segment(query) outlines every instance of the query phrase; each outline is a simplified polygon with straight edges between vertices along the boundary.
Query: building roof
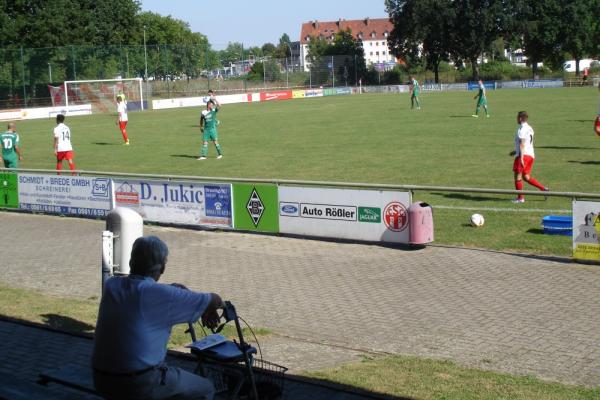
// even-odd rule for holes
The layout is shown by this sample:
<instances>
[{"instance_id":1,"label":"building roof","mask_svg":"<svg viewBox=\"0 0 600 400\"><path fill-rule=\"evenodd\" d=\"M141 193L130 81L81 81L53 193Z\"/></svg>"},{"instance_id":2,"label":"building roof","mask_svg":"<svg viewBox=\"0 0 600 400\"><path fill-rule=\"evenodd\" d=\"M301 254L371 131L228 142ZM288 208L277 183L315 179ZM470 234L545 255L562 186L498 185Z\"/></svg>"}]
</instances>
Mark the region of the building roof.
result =
<instances>
[{"instance_id":1,"label":"building roof","mask_svg":"<svg viewBox=\"0 0 600 400\"><path fill-rule=\"evenodd\" d=\"M336 33L341 30L350 29L353 36L361 40L386 40L394 26L388 18L382 18L374 19L366 18L361 20L348 20L340 19L337 21L326 22L314 21L307 22L302 24L300 40L301 44L307 44L309 36L317 37L321 36L326 39L330 38Z\"/></svg>"}]
</instances>

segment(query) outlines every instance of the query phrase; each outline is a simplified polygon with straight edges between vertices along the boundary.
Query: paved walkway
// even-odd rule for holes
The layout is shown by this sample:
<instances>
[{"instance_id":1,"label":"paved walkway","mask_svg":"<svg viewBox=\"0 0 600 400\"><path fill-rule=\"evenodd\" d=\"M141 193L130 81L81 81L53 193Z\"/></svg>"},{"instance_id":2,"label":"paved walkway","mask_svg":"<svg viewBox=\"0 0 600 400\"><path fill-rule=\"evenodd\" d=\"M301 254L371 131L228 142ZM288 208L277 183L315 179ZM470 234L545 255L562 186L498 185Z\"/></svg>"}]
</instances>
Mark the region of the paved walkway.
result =
<instances>
[{"instance_id":1,"label":"paved walkway","mask_svg":"<svg viewBox=\"0 0 600 400\"><path fill-rule=\"evenodd\" d=\"M145 226L145 234L156 234L168 243L171 252L164 282L182 282L194 289L218 292L234 302L243 317L255 326L270 328L280 335L264 345L266 359L289 366L295 371L318 368L356 360L365 351L451 359L463 365L589 386L600 386L600 267L575 264L563 260L513 255L496 252L432 246L418 251L408 251L371 245L336 243L224 232L194 231ZM14 286L38 289L48 293L81 298L98 297L100 290L100 240L104 222L1 212L0 230L11 237L2 251L0 281Z\"/></svg>"},{"instance_id":2,"label":"paved walkway","mask_svg":"<svg viewBox=\"0 0 600 400\"><path fill-rule=\"evenodd\" d=\"M92 349L92 340L88 338L66 334L46 329L42 329L5 320L0 320L0 373L15 377L32 383L38 381L40 372L53 370L58 366L76 366L89 371L90 360ZM354 388L333 386L314 380L288 379L284 385L283 399L292 400L350 400L373 399L408 400L396 397L386 397L367 392L357 392ZM47 387L46 391L59 395L67 393L83 400L100 400L98 396L67 388L51 382ZM196 368L196 363L184 357L171 354L167 358L169 364L192 371ZM225 398L222 394L217 399Z\"/></svg>"}]
</instances>

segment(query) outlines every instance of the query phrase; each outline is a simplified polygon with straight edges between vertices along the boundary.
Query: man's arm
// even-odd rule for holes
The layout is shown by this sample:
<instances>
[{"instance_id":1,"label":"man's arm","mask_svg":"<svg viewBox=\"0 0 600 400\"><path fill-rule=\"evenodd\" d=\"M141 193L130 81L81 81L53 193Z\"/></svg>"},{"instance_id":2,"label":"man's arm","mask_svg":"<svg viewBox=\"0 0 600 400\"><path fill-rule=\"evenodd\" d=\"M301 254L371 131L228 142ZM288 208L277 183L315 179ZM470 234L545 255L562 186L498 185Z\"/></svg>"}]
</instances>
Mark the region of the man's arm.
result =
<instances>
[{"instance_id":1,"label":"man's arm","mask_svg":"<svg viewBox=\"0 0 600 400\"><path fill-rule=\"evenodd\" d=\"M56 156L57 152L58 138L56 137L54 137L54 153Z\"/></svg>"},{"instance_id":2,"label":"man's arm","mask_svg":"<svg viewBox=\"0 0 600 400\"><path fill-rule=\"evenodd\" d=\"M524 151L525 147L525 139L520 139L519 144L520 151L519 152L519 156L520 164L523 166L525 166L523 156Z\"/></svg>"},{"instance_id":3,"label":"man's arm","mask_svg":"<svg viewBox=\"0 0 600 400\"><path fill-rule=\"evenodd\" d=\"M17 153L19 161L23 160L22 159L22 154L19 146L15 145L15 152Z\"/></svg>"},{"instance_id":4,"label":"man's arm","mask_svg":"<svg viewBox=\"0 0 600 400\"><path fill-rule=\"evenodd\" d=\"M202 133L204 130L205 121L205 117L204 114L202 114L200 120L200 129Z\"/></svg>"},{"instance_id":5,"label":"man's arm","mask_svg":"<svg viewBox=\"0 0 600 400\"><path fill-rule=\"evenodd\" d=\"M217 312L218 309L223 308L223 302L220 296L215 293L211 293L211 300L204 313L202 316L202 324L207 327L213 329L217 327L219 323L220 318Z\"/></svg>"}]
</instances>

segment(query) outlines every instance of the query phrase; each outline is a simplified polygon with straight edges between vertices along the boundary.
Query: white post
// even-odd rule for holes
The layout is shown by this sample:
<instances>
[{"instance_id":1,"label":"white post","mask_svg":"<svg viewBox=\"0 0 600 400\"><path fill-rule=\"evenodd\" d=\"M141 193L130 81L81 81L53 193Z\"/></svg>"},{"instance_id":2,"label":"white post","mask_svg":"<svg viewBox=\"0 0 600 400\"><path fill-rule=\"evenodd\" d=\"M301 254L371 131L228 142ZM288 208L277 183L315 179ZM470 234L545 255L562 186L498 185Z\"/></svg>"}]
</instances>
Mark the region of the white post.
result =
<instances>
[{"instance_id":1,"label":"white post","mask_svg":"<svg viewBox=\"0 0 600 400\"><path fill-rule=\"evenodd\" d=\"M147 57L146 36L146 27L144 24L143 28L143 32L144 50L145 70L145 77L144 77L146 84L146 93L148 97L148 70ZM143 98L142 100L142 111L143 109ZM141 92L141 88L140 86L140 90Z\"/></svg>"},{"instance_id":2,"label":"white post","mask_svg":"<svg viewBox=\"0 0 600 400\"><path fill-rule=\"evenodd\" d=\"M139 83L139 87L141 103L141 110L144 110L144 101L142 87L142 81L140 78Z\"/></svg>"},{"instance_id":3,"label":"white post","mask_svg":"<svg viewBox=\"0 0 600 400\"><path fill-rule=\"evenodd\" d=\"M102 293L104 286L106 280L113 275L114 260L113 255L113 244L114 236L111 231L102 231L102 262L101 266L102 278L101 280L102 284Z\"/></svg>"},{"instance_id":4,"label":"white post","mask_svg":"<svg viewBox=\"0 0 600 400\"><path fill-rule=\"evenodd\" d=\"M65 106L67 109L67 114L68 112L68 108L69 104L68 99L68 81L65 81L64 83L65 101Z\"/></svg>"}]
</instances>

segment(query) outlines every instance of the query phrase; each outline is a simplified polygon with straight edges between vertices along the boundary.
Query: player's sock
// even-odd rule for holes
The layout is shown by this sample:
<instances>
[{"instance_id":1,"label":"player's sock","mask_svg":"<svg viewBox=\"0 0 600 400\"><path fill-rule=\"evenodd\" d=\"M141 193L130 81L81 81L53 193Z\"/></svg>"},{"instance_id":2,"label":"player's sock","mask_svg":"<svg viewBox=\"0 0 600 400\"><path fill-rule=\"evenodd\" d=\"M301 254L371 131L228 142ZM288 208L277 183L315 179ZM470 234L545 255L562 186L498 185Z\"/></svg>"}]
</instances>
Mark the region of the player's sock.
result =
<instances>
[{"instance_id":1,"label":"player's sock","mask_svg":"<svg viewBox=\"0 0 600 400\"><path fill-rule=\"evenodd\" d=\"M57 162L56 167L56 169L60 171L61 169L62 171L62 162Z\"/></svg>"},{"instance_id":2,"label":"player's sock","mask_svg":"<svg viewBox=\"0 0 600 400\"><path fill-rule=\"evenodd\" d=\"M129 140L128 141L128 136L125 128L124 130L123 128L122 133L123 139L126 144Z\"/></svg>"},{"instance_id":3,"label":"player's sock","mask_svg":"<svg viewBox=\"0 0 600 400\"><path fill-rule=\"evenodd\" d=\"M220 144L215 144L215 145L218 155L222 155L222 152Z\"/></svg>"},{"instance_id":4,"label":"player's sock","mask_svg":"<svg viewBox=\"0 0 600 400\"><path fill-rule=\"evenodd\" d=\"M69 166L70 170L73 171L75 171L76 167L75 169L75 165L74 163L70 163ZM75 176L76 174L73 172L71 172L73 173L71 174Z\"/></svg>"},{"instance_id":5,"label":"player's sock","mask_svg":"<svg viewBox=\"0 0 600 400\"><path fill-rule=\"evenodd\" d=\"M201 153L201 157L206 157L208 152L208 144L203 144L202 146Z\"/></svg>"},{"instance_id":6,"label":"player's sock","mask_svg":"<svg viewBox=\"0 0 600 400\"><path fill-rule=\"evenodd\" d=\"M516 190L523 190L524 185L522 180L516 180L515 182L515 186ZM522 199L525 197L522 195L518 195L517 199Z\"/></svg>"},{"instance_id":7,"label":"player's sock","mask_svg":"<svg viewBox=\"0 0 600 400\"><path fill-rule=\"evenodd\" d=\"M529 183L529 184L534 186L540 190L542 190L542 191L546 189L544 185L543 185L538 181L534 178L532 177L531 176L527 182Z\"/></svg>"}]
</instances>

